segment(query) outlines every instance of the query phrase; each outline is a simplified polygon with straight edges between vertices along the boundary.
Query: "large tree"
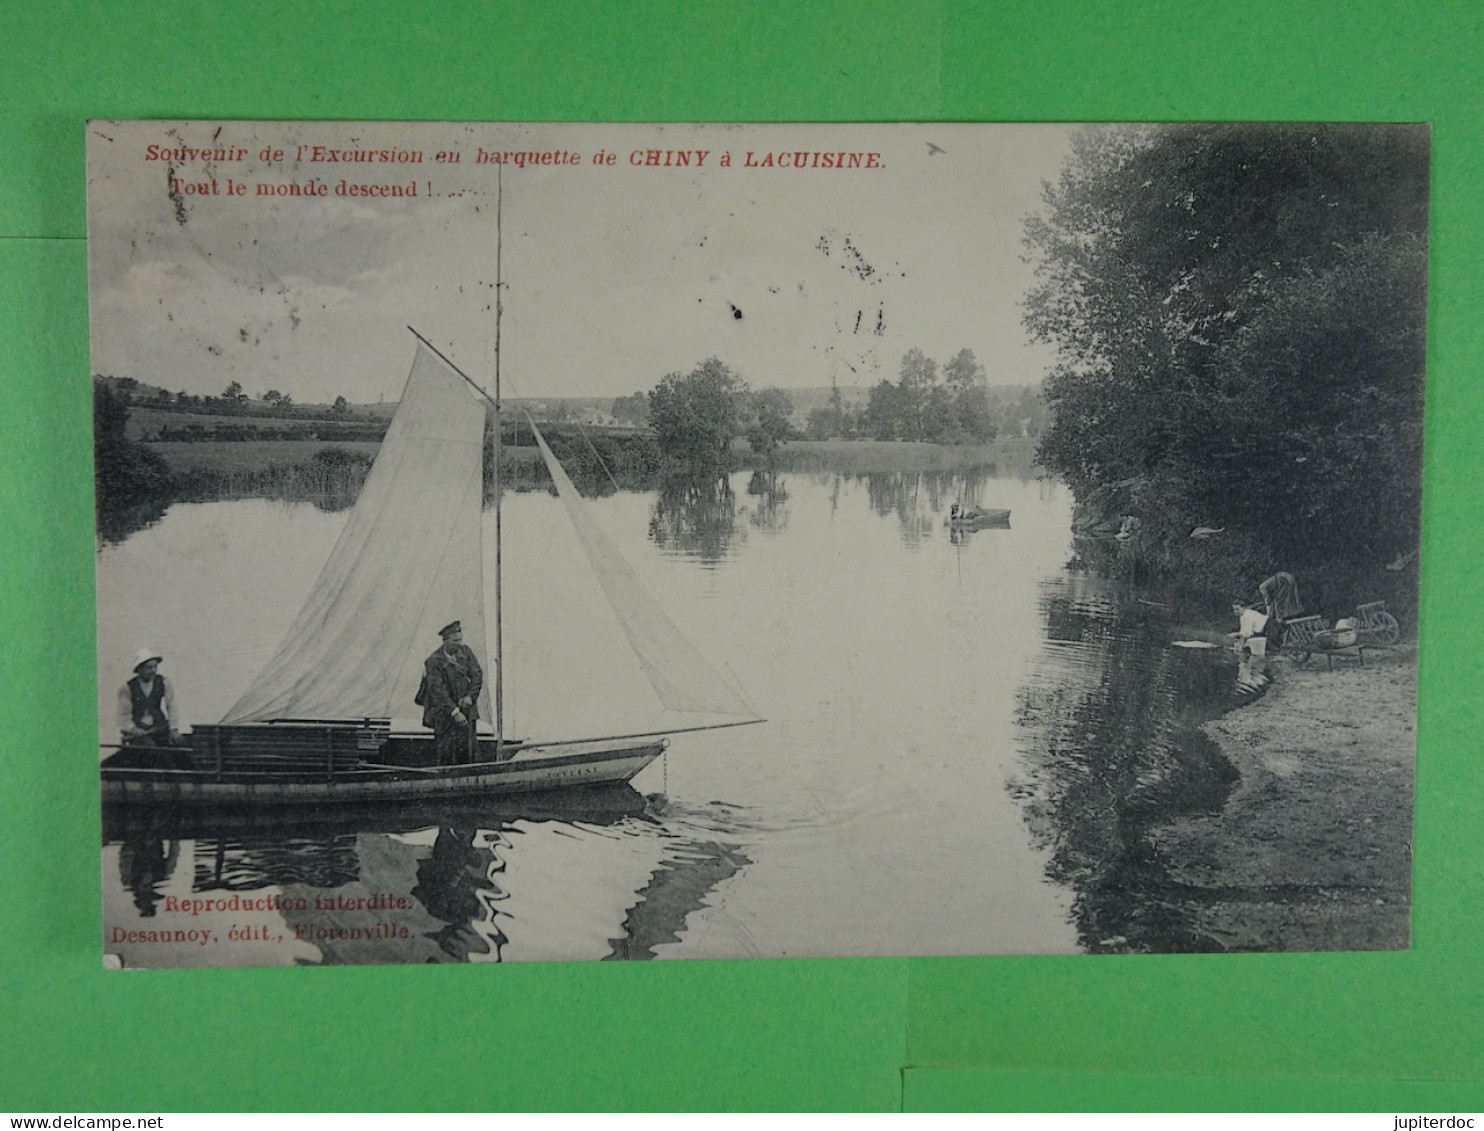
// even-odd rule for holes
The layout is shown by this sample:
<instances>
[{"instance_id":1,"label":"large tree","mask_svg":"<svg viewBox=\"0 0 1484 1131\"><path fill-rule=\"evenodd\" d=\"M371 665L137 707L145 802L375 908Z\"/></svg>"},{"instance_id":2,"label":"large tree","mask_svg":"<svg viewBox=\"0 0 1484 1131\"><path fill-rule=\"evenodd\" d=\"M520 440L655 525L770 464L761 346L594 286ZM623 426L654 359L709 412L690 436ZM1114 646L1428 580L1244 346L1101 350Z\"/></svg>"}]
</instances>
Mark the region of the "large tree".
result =
<instances>
[{"instance_id":1,"label":"large tree","mask_svg":"<svg viewBox=\"0 0 1484 1131\"><path fill-rule=\"evenodd\" d=\"M968 348L961 350L939 371L938 363L915 347L903 355L898 383L883 380L870 390L868 404L860 426L877 440L915 440L939 443L988 442L994 438L996 430L984 381L984 371Z\"/></svg>"},{"instance_id":2,"label":"large tree","mask_svg":"<svg viewBox=\"0 0 1484 1131\"><path fill-rule=\"evenodd\" d=\"M648 394L649 420L661 452L667 458L701 469L724 468L729 461L730 442L741 432L747 416L748 386L731 369L717 358L709 358L688 374L670 373Z\"/></svg>"},{"instance_id":3,"label":"large tree","mask_svg":"<svg viewBox=\"0 0 1484 1131\"><path fill-rule=\"evenodd\" d=\"M615 398L611 407L611 414L617 422L643 426L648 424L649 404L647 395L642 392L636 392L630 396Z\"/></svg>"},{"instance_id":4,"label":"large tree","mask_svg":"<svg viewBox=\"0 0 1484 1131\"><path fill-rule=\"evenodd\" d=\"M899 391L900 407L905 438L919 441L928 437L927 419L932 391L938 379L937 363L917 348L912 348L903 357L900 369Z\"/></svg>"},{"instance_id":5,"label":"large tree","mask_svg":"<svg viewBox=\"0 0 1484 1131\"><path fill-rule=\"evenodd\" d=\"M780 388L772 387L752 394L750 398L751 420L747 429L747 438L754 453L761 455L771 455L788 436L791 430L791 421L794 409L792 398L788 392Z\"/></svg>"},{"instance_id":6,"label":"large tree","mask_svg":"<svg viewBox=\"0 0 1484 1131\"><path fill-rule=\"evenodd\" d=\"M861 428L874 440L892 440L906 437L905 421L907 414L901 388L887 379L883 379L869 390L867 406L861 419Z\"/></svg>"},{"instance_id":7,"label":"large tree","mask_svg":"<svg viewBox=\"0 0 1484 1131\"><path fill-rule=\"evenodd\" d=\"M1043 212L1027 221L1026 241L1039 281L1026 300L1026 323L1033 336L1056 347L1060 357L1045 386L1053 417L1041 438L1040 459L1067 479L1083 502L1118 483L1144 501L1146 526L1174 540L1199 523L1238 528L1274 567L1324 568L1347 556L1375 563L1416 538L1425 289L1427 134L1417 127L1186 125L1169 127L1091 128L1080 133L1058 181L1045 187Z\"/></svg>"},{"instance_id":8,"label":"large tree","mask_svg":"<svg viewBox=\"0 0 1484 1131\"><path fill-rule=\"evenodd\" d=\"M956 393L961 394L985 384L985 371L983 366L979 364L972 350L963 348L943 366L943 377L948 386Z\"/></svg>"}]
</instances>

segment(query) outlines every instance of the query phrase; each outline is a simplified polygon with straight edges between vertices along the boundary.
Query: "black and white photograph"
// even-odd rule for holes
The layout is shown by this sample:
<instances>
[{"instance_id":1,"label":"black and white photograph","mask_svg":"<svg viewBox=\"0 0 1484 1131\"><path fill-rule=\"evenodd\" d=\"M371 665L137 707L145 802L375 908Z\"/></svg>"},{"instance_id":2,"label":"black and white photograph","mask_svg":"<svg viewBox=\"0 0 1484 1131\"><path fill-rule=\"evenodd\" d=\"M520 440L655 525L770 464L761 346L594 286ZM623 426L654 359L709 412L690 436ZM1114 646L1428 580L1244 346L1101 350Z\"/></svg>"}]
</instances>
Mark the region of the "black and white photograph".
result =
<instances>
[{"instance_id":1,"label":"black and white photograph","mask_svg":"<svg viewBox=\"0 0 1484 1131\"><path fill-rule=\"evenodd\" d=\"M96 121L87 124L89 318L94 411L103 962L115 968L861 956L1299 952L1407 949L1410 932L1430 138L1426 125L1308 123L815 125Z\"/></svg>"}]
</instances>

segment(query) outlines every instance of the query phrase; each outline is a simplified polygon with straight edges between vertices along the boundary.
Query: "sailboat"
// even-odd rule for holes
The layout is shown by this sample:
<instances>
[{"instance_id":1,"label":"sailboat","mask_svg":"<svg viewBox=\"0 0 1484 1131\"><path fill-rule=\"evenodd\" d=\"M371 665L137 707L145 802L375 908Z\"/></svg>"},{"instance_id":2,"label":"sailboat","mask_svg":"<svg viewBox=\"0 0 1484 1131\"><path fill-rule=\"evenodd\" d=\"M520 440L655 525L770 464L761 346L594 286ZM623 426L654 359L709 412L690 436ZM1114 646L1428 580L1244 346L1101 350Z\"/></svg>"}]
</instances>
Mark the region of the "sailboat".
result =
<instances>
[{"instance_id":1,"label":"sailboat","mask_svg":"<svg viewBox=\"0 0 1484 1131\"><path fill-rule=\"evenodd\" d=\"M124 747L101 763L102 789L106 804L267 806L461 801L625 783L665 751L673 734L763 722L744 696L686 640L592 516L534 421L527 417L546 467L611 608L665 712L684 712L693 723L639 733L533 741L504 735L500 554L498 302L493 397L415 330L414 358L400 403L341 536L277 651L221 721L191 728L184 748ZM495 475L494 671L479 693L478 723L462 764L440 766L433 732L412 719L427 653L442 627L459 620L464 640L488 672L482 525L486 415L494 417Z\"/></svg>"}]
</instances>

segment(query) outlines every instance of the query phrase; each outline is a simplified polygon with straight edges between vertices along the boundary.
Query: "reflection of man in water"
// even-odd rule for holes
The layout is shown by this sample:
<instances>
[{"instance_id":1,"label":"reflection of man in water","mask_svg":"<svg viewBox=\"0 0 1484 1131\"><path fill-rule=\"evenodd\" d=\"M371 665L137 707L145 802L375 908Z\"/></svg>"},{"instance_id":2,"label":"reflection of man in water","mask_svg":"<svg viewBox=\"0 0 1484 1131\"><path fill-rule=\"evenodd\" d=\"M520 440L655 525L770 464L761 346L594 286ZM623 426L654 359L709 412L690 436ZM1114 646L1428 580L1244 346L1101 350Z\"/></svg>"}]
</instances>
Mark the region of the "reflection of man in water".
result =
<instances>
[{"instance_id":1,"label":"reflection of man in water","mask_svg":"<svg viewBox=\"0 0 1484 1131\"><path fill-rule=\"evenodd\" d=\"M483 682L483 671L472 650L463 644L461 622L454 621L439 631L444 644L425 661L425 671L416 701L423 706L423 724L434 731L438 765L452 765L474 761L477 701Z\"/></svg>"},{"instance_id":2,"label":"reflection of man in water","mask_svg":"<svg viewBox=\"0 0 1484 1131\"><path fill-rule=\"evenodd\" d=\"M175 722L176 716L173 689L158 669L163 658L144 647L135 654L134 674L120 689L117 700L119 726L124 745L168 746L178 744L179 738Z\"/></svg>"},{"instance_id":3,"label":"reflection of man in water","mask_svg":"<svg viewBox=\"0 0 1484 1131\"><path fill-rule=\"evenodd\" d=\"M433 917L444 922L447 926L428 934L445 952L460 960L466 959L472 950L487 954L488 948L473 927L473 923L482 918L483 906L477 894L478 889L490 887L487 875L490 857L473 846L473 831L440 826L430 855L417 864L417 882L411 893Z\"/></svg>"},{"instance_id":4,"label":"reflection of man in water","mask_svg":"<svg viewBox=\"0 0 1484 1131\"><path fill-rule=\"evenodd\" d=\"M126 839L120 846L119 863L121 882L133 894L135 905L142 917L154 917L160 893L159 889L170 879L179 856L179 841L173 838L167 838L152 829Z\"/></svg>"}]
</instances>

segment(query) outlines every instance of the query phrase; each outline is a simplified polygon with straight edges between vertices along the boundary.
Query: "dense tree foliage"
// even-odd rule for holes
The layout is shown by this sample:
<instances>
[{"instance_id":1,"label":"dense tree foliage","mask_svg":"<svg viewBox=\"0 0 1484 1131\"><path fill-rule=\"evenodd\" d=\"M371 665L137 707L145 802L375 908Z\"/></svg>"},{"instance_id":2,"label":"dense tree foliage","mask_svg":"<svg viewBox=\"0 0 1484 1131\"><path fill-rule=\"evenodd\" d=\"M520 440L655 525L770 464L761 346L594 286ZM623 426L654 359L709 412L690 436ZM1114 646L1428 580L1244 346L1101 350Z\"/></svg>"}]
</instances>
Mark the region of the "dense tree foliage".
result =
<instances>
[{"instance_id":1,"label":"dense tree foliage","mask_svg":"<svg viewBox=\"0 0 1484 1131\"><path fill-rule=\"evenodd\" d=\"M718 358L709 358L688 374L670 373L648 394L649 420L661 453L667 458L698 469L723 468L728 465L731 440L742 432L749 415L749 391L745 382Z\"/></svg>"},{"instance_id":2,"label":"dense tree foliage","mask_svg":"<svg viewBox=\"0 0 1484 1131\"><path fill-rule=\"evenodd\" d=\"M1158 568L1178 569L1190 560L1189 531L1200 524L1225 529L1227 548L1245 547L1244 573L1283 568L1354 580L1417 543L1425 305L1428 138L1418 127L1181 125L1172 127L1094 128L1081 132L1057 183L1045 186L1043 212L1027 221L1026 241L1039 281L1027 298L1025 322L1034 337L1056 346L1060 358L1044 389L1054 415L1039 444L1041 462L1067 478L1082 505L1109 508L1141 518L1133 549Z\"/></svg>"},{"instance_id":3,"label":"dense tree foliage","mask_svg":"<svg viewBox=\"0 0 1484 1131\"><path fill-rule=\"evenodd\" d=\"M792 430L791 420L794 410L792 398L785 390L778 388L768 388L752 394L749 399L749 405L751 417L746 433L750 447L755 454L767 456L774 452L788 437Z\"/></svg>"},{"instance_id":4,"label":"dense tree foliage","mask_svg":"<svg viewBox=\"0 0 1484 1131\"><path fill-rule=\"evenodd\" d=\"M108 539L123 522L125 514L131 509L153 505L169 498L173 485L171 474L163 459L144 445L129 439L126 432L130 409L129 387L112 385L106 381L94 379L95 481L97 516L100 531Z\"/></svg>"},{"instance_id":5,"label":"dense tree foliage","mask_svg":"<svg viewBox=\"0 0 1484 1131\"><path fill-rule=\"evenodd\" d=\"M859 425L864 434L880 440L917 440L942 443L987 442L996 435L994 415L985 384L984 370L969 349L962 349L940 372L937 363L915 347L903 357L897 383L884 379L871 389L867 406Z\"/></svg>"},{"instance_id":6,"label":"dense tree foliage","mask_svg":"<svg viewBox=\"0 0 1484 1131\"><path fill-rule=\"evenodd\" d=\"M636 392L630 396L615 398L611 407L611 414L617 423L646 426L649 421L649 403L647 395L642 392Z\"/></svg>"}]
</instances>

